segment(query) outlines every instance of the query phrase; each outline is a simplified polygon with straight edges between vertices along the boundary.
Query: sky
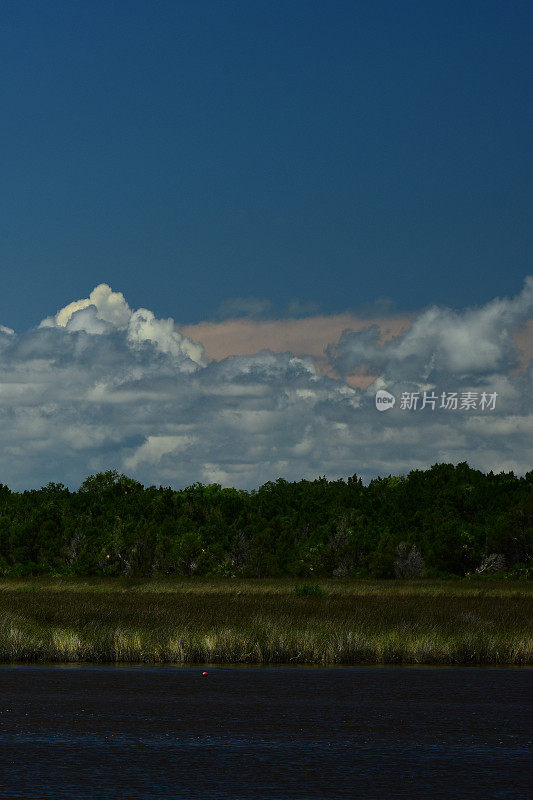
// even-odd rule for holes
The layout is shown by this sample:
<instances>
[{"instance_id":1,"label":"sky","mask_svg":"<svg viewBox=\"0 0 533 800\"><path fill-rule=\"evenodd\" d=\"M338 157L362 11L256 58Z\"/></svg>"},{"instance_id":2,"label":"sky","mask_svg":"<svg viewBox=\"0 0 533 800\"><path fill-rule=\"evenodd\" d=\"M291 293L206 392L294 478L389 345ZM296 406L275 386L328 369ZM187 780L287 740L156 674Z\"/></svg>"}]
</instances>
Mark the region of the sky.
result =
<instances>
[{"instance_id":1,"label":"sky","mask_svg":"<svg viewBox=\"0 0 533 800\"><path fill-rule=\"evenodd\" d=\"M247 2L29 2L5 2L0 25L1 173L0 226L0 481L18 489L58 480L74 487L90 472L116 468L149 483L183 486L196 480L248 487L270 479L400 473L441 460L465 460L482 469L528 471L531 445L532 270L532 7L526 2ZM403 392L434 394L476 392L476 408L401 408ZM380 414L374 400L379 388L395 395L395 406ZM497 392L495 409L480 408L481 396Z\"/></svg>"}]
</instances>

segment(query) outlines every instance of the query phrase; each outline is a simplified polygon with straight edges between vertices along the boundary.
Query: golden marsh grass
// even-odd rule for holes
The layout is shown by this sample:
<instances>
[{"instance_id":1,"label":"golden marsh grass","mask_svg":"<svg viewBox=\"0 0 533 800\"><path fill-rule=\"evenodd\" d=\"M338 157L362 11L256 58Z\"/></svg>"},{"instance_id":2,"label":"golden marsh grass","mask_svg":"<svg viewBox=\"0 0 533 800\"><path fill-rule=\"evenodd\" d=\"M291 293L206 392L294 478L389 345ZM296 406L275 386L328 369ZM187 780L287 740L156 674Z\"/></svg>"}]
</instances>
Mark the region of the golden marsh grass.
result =
<instances>
[{"instance_id":1,"label":"golden marsh grass","mask_svg":"<svg viewBox=\"0 0 533 800\"><path fill-rule=\"evenodd\" d=\"M294 594L294 580L179 579L136 581L101 579L76 580L42 578L0 581L0 662L231 663L353 664L358 663L446 664L506 664L525 665L533 663L532 610L533 589L529 583L479 580L445 581L319 581L325 596L300 597Z\"/></svg>"}]
</instances>

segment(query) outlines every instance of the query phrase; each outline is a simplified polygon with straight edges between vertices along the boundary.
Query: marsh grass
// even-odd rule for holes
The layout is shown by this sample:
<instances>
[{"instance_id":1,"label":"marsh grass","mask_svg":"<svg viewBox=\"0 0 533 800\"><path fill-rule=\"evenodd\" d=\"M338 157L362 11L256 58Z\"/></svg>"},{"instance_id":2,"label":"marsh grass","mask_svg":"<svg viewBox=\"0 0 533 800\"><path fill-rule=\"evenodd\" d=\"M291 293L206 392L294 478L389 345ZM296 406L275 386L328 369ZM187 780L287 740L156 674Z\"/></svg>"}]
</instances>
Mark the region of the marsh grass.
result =
<instances>
[{"instance_id":1,"label":"marsh grass","mask_svg":"<svg viewBox=\"0 0 533 800\"><path fill-rule=\"evenodd\" d=\"M531 631L533 588L528 584L491 581L321 581L322 594L297 596L291 580L191 580L131 581L115 579L66 580L49 578L40 580L3 580L0 584L0 662L252 663L337 664L372 663L433 664L508 664L525 665L533 663L533 645Z\"/></svg>"},{"instance_id":2,"label":"marsh grass","mask_svg":"<svg viewBox=\"0 0 533 800\"><path fill-rule=\"evenodd\" d=\"M297 584L293 590L293 594L298 597L321 597L326 596L326 592L319 584L313 583L305 583L301 584Z\"/></svg>"}]
</instances>

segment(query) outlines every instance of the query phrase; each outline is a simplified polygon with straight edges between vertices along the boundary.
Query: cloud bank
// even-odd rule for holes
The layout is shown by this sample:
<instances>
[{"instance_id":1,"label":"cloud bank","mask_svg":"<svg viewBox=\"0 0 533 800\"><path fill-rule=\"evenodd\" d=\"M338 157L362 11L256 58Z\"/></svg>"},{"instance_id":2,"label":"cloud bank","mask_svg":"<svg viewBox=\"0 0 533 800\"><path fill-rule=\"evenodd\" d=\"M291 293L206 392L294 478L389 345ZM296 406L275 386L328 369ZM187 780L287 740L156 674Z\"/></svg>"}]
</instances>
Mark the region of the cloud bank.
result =
<instances>
[{"instance_id":1,"label":"cloud bank","mask_svg":"<svg viewBox=\"0 0 533 800\"><path fill-rule=\"evenodd\" d=\"M361 331L373 323L378 329L381 343L408 330L412 320L408 314L396 314L388 317L377 315L369 319L352 312L332 315L315 315L302 318L289 317L284 319L259 320L250 318L234 318L221 322L202 322L182 327L182 333L193 340L201 342L208 358L220 360L231 355L250 355L266 349L276 353L291 352L300 356L311 356L319 373L339 377L327 353L328 344L337 342L344 330ZM366 388L373 380L364 369L345 377L350 385Z\"/></svg>"},{"instance_id":2,"label":"cloud bank","mask_svg":"<svg viewBox=\"0 0 533 800\"><path fill-rule=\"evenodd\" d=\"M379 325L363 324L359 330L345 330L324 356L330 368L318 371L314 359L302 353L264 351L212 360L202 346L177 329L173 319L160 319L147 309L131 310L123 295L102 283L87 298L70 303L32 330L18 334L0 325L0 482L17 489L38 486L51 480L77 486L90 472L117 468L148 484L183 486L198 480L248 488L281 476L289 479L348 476L355 472L367 479L380 474L396 474L441 461L467 461L477 468L523 472L531 469L530 453L533 430L532 398L532 367L520 360L516 336L526 336L533 312L533 278L527 278L522 292L514 298L496 299L480 308L457 310L435 307L416 314L410 327L402 326L385 338ZM496 394L495 408L440 408L441 394ZM375 393L383 387L397 398L394 407L382 413L375 408ZM350 386L345 378L358 372L377 376L367 389ZM409 410L401 405L403 394L419 394L419 407ZM420 408L424 392L440 400Z\"/></svg>"}]
</instances>

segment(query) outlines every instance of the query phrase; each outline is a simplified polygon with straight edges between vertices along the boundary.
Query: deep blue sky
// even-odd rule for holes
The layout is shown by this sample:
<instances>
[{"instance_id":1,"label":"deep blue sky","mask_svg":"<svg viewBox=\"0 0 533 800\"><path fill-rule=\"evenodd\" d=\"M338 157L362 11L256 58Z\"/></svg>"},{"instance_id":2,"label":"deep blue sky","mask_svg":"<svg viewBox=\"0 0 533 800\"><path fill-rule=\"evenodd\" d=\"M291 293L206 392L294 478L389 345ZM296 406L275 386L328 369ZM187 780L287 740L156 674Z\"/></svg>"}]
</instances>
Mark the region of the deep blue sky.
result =
<instances>
[{"instance_id":1,"label":"deep blue sky","mask_svg":"<svg viewBox=\"0 0 533 800\"><path fill-rule=\"evenodd\" d=\"M3 2L0 24L1 109L0 323L22 330L104 281L124 292L132 307L145 306L184 323L213 317L221 301L236 296L266 297L280 313L294 297L332 313L389 295L400 309L414 309L434 302L456 306L481 303L496 295L517 293L532 265L532 7L530 2L405 2L350 2L232 1Z\"/></svg>"}]
</instances>

